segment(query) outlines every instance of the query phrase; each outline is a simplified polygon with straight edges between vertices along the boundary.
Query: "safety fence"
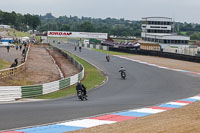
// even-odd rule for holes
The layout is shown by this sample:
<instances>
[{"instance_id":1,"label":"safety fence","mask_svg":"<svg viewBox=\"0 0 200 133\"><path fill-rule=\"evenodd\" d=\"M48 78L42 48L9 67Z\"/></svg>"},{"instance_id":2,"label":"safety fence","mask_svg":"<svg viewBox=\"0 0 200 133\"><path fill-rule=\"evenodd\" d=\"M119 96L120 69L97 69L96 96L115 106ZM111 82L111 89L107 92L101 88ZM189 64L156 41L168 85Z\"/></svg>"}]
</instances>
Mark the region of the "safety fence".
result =
<instances>
[{"instance_id":1,"label":"safety fence","mask_svg":"<svg viewBox=\"0 0 200 133\"><path fill-rule=\"evenodd\" d=\"M122 48L118 48L106 46L91 44L85 45L87 44L80 44L78 45L86 48L90 48L106 50L111 51L121 52L133 54L144 55L155 56L167 58L174 59L182 60L187 61L200 63L200 53L199 56L193 56L184 54L180 54L171 52L165 52L154 50L156 51L152 50L145 50L143 49L137 50Z\"/></svg>"},{"instance_id":2,"label":"safety fence","mask_svg":"<svg viewBox=\"0 0 200 133\"><path fill-rule=\"evenodd\" d=\"M109 47L107 46L98 45L94 44L79 44L79 46L86 48L91 48L105 50L109 50Z\"/></svg>"},{"instance_id":3,"label":"safety fence","mask_svg":"<svg viewBox=\"0 0 200 133\"><path fill-rule=\"evenodd\" d=\"M11 68L4 69L0 70L0 79L2 79L8 77L13 76L20 72L25 70L26 66L26 63L28 55L30 48L30 46L32 45L28 44L28 48L25 49L25 56L24 63L21 64L15 67Z\"/></svg>"},{"instance_id":4,"label":"safety fence","mask_svg":"<svg viewBox=\"0 0 200 133\"><path fill-rule=\"evenodd\" d=\"M112 51L121 52L134 54L143 55L155 56L167 58L181 60L187 61L200 63L200 57L187 55L173 53L167 52L156 51L144 50L134 50L124 49L114 48L110 47L109 50Z\"/></svg>"},{"instance_id":5,"label":"safety fence","mask_svg":"<svg viewBox=\"0 0 200 133\"><path fill-rule=\"evenodd\" d=\"M84 67L78 61L68 54L61 50L55 47L51 46L51 48L52 48L59 51L75 65L75 67L79 69L80 71L81 72L70 77L66 77L66 78L48 83L36 85L24 86L1 86L0 89L0 101L13 101L17 99L34 97L35 96L39 96L45 94L46 94L60 90L68 87L76 83L84 77Z\"/></svg>"},{"instance_id":6,"label":"safety fence","mask_svg":"<svg viewBox=\"0 0 200 133\"><path fill-rule=\"evenodd\" d=\"M175 53L178 54L188 55L195 56L199 56L197 55L200 51L200 47L194 48L189 48L191 47L187 48L167 48L163 49L163 52Z\"/></svg>"}]
</instances>

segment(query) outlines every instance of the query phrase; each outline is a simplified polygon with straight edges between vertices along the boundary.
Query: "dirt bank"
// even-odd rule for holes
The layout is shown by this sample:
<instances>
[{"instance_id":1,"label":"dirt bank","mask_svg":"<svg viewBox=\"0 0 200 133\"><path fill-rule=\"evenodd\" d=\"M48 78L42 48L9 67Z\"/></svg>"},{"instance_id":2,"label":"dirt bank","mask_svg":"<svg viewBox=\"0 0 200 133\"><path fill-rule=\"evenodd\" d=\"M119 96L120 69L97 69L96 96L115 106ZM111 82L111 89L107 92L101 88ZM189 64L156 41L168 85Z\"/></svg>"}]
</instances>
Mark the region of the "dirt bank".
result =
<instances>
[{"instance_id":1,"label":"dirt bank","mask_svg":"<svg viewBox=\"0 0 200 133\"><path fill-rule=\"evenodd\" d=\"M74 74L79 72L79 70L75 68L75 66L71 64L69 60L65 57L56 51L51 49L50 49L48 45L32 45L29 53L27 62L26 69L24 72L18 74L14 77L7 78L0 81L0 86L8 86L13 85L11 86L20 85L18 86L26 85L41 84L53 81L58 80L60 79L60 75L58 70L52 59L52 58L49 53L53 56L61 68L62 72L63 72L65 77L67 77Z\"/></svg>"}]
</instances>

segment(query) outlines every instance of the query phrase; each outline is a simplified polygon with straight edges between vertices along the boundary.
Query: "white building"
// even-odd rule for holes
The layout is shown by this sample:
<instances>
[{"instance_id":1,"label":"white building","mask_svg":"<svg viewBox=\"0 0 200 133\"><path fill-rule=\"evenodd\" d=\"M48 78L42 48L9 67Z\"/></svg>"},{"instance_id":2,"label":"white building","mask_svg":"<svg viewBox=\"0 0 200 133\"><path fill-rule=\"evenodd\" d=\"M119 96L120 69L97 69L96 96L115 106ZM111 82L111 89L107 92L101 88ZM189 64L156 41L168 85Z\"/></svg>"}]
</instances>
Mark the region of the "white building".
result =
<instances>
[{"instance_id":1,"label":"white building","mask_svg":"<svg viewBox=\"0 0 200 133\"><path fill-rule=\"evenodd\" d=\"M189 47L189 43L190 37L177 35L177 33L175 33L175 28L174 23L172 19L173 18L159 17L145 17L147 18L142 18L142 31L141 36L143 41L157 43L163 48L169 47L171 46L181 48L185 47Z\"/></svg>"},{"instance_id":2,"label":"white building","mask_svg":"<svg viewBox=\"0 0 200 133\"><path fill-rule=\"evenodd\" d=\"M11 26L9 25L0 25L0 29L11 29Z\"/></svg>"}]
</instances>

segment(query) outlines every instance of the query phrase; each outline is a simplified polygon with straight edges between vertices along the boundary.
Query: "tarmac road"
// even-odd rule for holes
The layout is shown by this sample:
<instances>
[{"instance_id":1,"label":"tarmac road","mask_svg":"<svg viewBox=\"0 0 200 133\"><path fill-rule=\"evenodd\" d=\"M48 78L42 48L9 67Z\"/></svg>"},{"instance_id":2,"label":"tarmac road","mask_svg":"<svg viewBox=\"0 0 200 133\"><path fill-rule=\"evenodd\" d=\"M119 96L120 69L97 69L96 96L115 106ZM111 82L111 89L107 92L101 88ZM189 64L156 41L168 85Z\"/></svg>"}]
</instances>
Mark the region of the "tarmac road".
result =
<instances>
[{"instance_id":1,"label":"tarmac road","mask_svg":"<svg viewBox=\"0 0 200 133\"><path fill-rule=\"evenodd\" d=\"M84 102L78 100L76 96L53 100L35 102L21 103L4 104L0 104L0 130L5 130L48 123L61 121L68 120L106 113L123 110L139 108L143 107L150 106L173 100L178 99L189 97L200 93L200 86L199 77L194 76L179 72L175 72L170 70L161 69L145 65L122 59L112 56L110 62L106 62L105 54L101 53L91 50L82 48L82 52L74 51L74 46L69 44L64 44L63 43L56 45L62 48L68 50L75 54L92 63L97 66L107 74L110 80L104 85L98 88L88 92L88 101ZM121 66L125 67L127 74L127 80L122 80L118 71Z\"/></svg>"}]
</instances>

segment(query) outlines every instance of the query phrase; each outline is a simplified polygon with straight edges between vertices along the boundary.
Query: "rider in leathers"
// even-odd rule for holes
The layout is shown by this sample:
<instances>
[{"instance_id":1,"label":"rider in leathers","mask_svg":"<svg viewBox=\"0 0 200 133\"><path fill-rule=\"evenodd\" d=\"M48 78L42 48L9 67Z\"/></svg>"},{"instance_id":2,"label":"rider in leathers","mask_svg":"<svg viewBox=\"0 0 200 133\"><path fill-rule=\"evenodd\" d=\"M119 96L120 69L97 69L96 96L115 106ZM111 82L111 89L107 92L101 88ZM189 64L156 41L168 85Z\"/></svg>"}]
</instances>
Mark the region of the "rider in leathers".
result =
<instances>
[{"instance_id":1,"label":"rider in leathers","mask_svg":"<svg viewBox=\"0 0 200 133\"><path fill-rule=\"evenodd\" d=\"M78 95L78 90L81 90L83 92L83 96L84 94L87 98L86 92L87 94L86 87L79 81L76 86L77 93Z\"/></svg>"}]
</instances>

